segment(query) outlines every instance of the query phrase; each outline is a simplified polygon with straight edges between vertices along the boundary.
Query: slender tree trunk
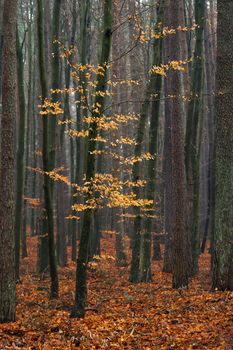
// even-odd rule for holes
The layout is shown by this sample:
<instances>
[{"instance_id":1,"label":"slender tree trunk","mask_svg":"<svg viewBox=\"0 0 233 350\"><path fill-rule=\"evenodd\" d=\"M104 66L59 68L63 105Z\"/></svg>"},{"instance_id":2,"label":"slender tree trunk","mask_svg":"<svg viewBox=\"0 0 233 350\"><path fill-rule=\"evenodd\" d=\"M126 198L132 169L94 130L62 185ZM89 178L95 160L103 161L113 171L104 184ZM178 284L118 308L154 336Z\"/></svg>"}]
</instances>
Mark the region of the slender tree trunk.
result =
<instances>
[{"instance_id":1,"label":"slender tree trunk","mask_svg":"<svg viewBox=\"0 0 233 350\"><path fill-rule=\"evenodd\" d=\"M82 230L79 245L79 249L77 261L76 280L76 291L74 308L71 314L72 317L84 317L85 313L85 308L87 296L87 274L88 252L88 246L90 237L91 225L93 210L91 209L86 209L84 213ZM102 49L101 58L99 63L103 68L103 75L97 75L97 82L96 91L104 92L106 88L107 68L105 65L108 62L111 48L112 24L112 0L105 0L104 3L103 36L102 43ZM89 129L88 146L88 150L86 164L86 181L90 183L90 188L86 200L91 199L91 182L95 175L95 156L93 153L96 149L97 124L95 118L97 121L101 114L95 112L93 111L94 120L91 124ZM95 99L94 106L100 106L100 113L103 107L104 101L104 97L98 94Z\"/></svg>"},{"instance_id":2,"label":"slender tree trunk","mask_svg":"<svg viewBox=\"0 0 233 350\"><path fill-rule=\"evenodd\" d=\"M72 183L76 182L76 175L79 174L78 168L80 164L80 162L78 162L78 154L80 154L80 150L76 147L76 162L73 160L75 160L75 144L74 140L70 137L70 175L72 182ZM68 243L71 244L72 248L72 261L76 261L77 249L76 241L77 239L77 224L76 219L73 219L69 221L68 232ZM75 44L75 40L77 21L76 4L76 0L73 0L72 23L72 29L71 40L70 44L73 45ZM70 198L70 206L74 205L76 201L75 196L74 198L75 190L72 186L70 193L71 197ZM70 75L70 64L67 68L69 71L67 72L66 70L66 85L68 82L69 84L67 75L69 74ZM78 116L76 116L78 122L79 108L77 103L76 111ZM81 140L77 140L76 145L79 145L80 141ZM73 81L75 87L75 80L74 82ZM79 123L77 122L77 127ZM66 104L67 106L67 102L66 100Z\"/></svg>"},{"instance_id":3,"label":"slender tree trunk","mask_svg":"<svg viewBox=\"0 0 233 350\"><path fill-rule=\"evenodd\" d=\"M165 115L164 138L164 155L163 166L164 188L164 220L165 242L165 246L163 267L163 271L170 273L172 272L172 202L171 195L172 197L171 176L171 122L172 108L172 104L170 99L165 99ZM165 96L171 95L170 89L171 89L170 83L170 79L165 79ZM166 38L164 52L168 55L169 46Z\"/></svg>"},{"instance_id":4,"label":"slender tree trunk","mask_svg":"<svg viewBox=\"0 0 233 350\"><path fill-rule=\"evenodd\" d=\"M152 100L151 115L150 119L149 142L149 153L155 155L157 152L157 141L159 120L160 102L162 82L162 75L158 75L152 79L155 79L154 85L154 89L153 93L155 96ZM142 241L141 258L141 266L140 281L149 281L152 279L151 270L151 252L152 230L152 225L153 221L151 215L153 216L153 209L155 209L155 204L151 207L152 211L149 212L144 224L145 226L145 231L144 236ZM156 159L148 160L147 167L147 176L146 199L155 201L156 179ZM153 65L160 66L162 59L162 39L155 41L153 51ZM157 22L158 23L163 23L163 8L164 4L161 2ZM158 244L155 248L159 248Z\"/></svg>"},{"instance_id":5,"label":"slender tree trunk","mask_svg":"<svg viewBox=\"0 0 233 350\"><path fill-rule=\"evenodd\" d=\"M190 216L189 220L191 236L192 256L192 271L189 272L193 275L197 273L198 269L198 260L200 249L200 241L198 229L199 219L199 173L200 161L199 156L200 152L198 148L198 137L200 125L200 121L202 97L203 77L204 60L203 59L203 27L205 11L205 2L201 0L195 0L195 20L198 25L196 32L196 40L193 64L192 68L191 99L188 108L188 115L186 131L185 150L185 160L186 166L187 184L190 203L189 202L190 212Z\"/></svg>"},{"instance_id":6,"label":"slender tree trunk","mask_svg":"<svg viewBox=\"0 0 233 350\"><path fill-rule=\"evenodd\" d=\"M88 62L87 55L88 49L88 32L90 29L90 22L89 24L90 16L90 0L84 1L86 2L81 2L80 11L80 63L85 66ZM82 150L83 142L78 137L76 140L76 166L74 172L75 183L81 185L83 179L84 167L82 155ZM72 260L75 261L76 259L76 253L77 229L79 225L76 220L72 220L70 227L71 231L70 235L72 240ZM82 118L86 112L82 111L82 103L78 103L76 110L77 126L77 130L81 129L82 122ZM86 78L84 73L80 71L80 78L82 85L83 90L86 90ZM74 38L75 34L76 18L73 18L73 32L72 37ZM77 197L74 197L72 191L72 204L76 204ZM81 96L78 92L75 97L77 101L81 101ZM74 85L78 85L80 82L74 81Z\"/></svg>"},{"instance_id":7,"label":"slender tree trunk","mask_svg":"<svg viewBox=\"0 0 233 350\"><path fill-rule=\"evenodd\" d=\"M122 67L121 66L122 62L119 58L121 54L121 45L122 39L119 23L120 25L120 12L122 4L122 0L114 0L113 3L114 23L114 27L119 29L114 30L113 37L112 54L114 63L112 69L112 74L115 79L120 79ZM127 266L127 257L125 248L124 233L124 219L120 216L123 212L122 208L118 207L113 209L115 219L114 226L116 237L115 245L116 249L116 266ZM122 87L118 85L113 90L113 103L116 107L113 113L120 114L118 113L123 113L120 103L121 93ZM114 158L112 167L113 165L114 172L120 180L122 177L122 170L118 160ZM116 132L116 137L120 138L122 131L120 127ZM118 154L121 155L122 153L122 149L121 144L117 149Z\"/></svg>"},{"instance_id":8,"label":"slender tree trunk","mask_svg":"<svg viewBox=\"0 0 233 350\"><path fill-rule=\"evenodd\" d=\"M204 24L205 44L205 58L206 80L207 95L208 111L207 115L208 119L207 125L208 127L208 139L209 145L207 184L207 213L206 218L203 238L201 248L201 252L204 252L208 235L208 233L211 239L213 236L213 190L214 192L213 183L213 173L214 139L214 94L215 78L214 80L215 72L215 57L214 38L213 40L214 32L214 28L211 28L210 21L210 16L213 14L209 12L207 2L205 5L205 15L206 19Z\"/></svg>"},{"instance_id":9,"label":"slender tree trunk","mask_svg":"<svg viewBox=\"0 0 233 350\"><path fill-rule=\"evenodd\" d=\"M30 183L31 177L35 175L35 172L30 172L28 168L30 164L30 156L33 152L31 142L32 142L31 135L33 115L32 116L33 94L33 87L35 78L33 75L33 62L32 39L32 31L33 25L31 20L33 13L32 0L30 0L30 5L28 9L27 15L28 27L27 48L28 68L28 80L27 97L27 101L26 132L25 149L26 153L25 158L25 179L24 183L25 188L24 195L28 198L31 194ZM31 218L31 210L30 210L25 200L23 206L23 221L22 244L22 258L27 257L27 228L29 225ZM30 227L30 232L32 235L32 227Z\"/></svg>"},{"instance_id":10,"label":"slender tree trunk","mask_svg":"<svg viewBox=\"0 0 233 350\"><path fill-rule=\"evenodd\" d=\"M100 213L95 210L93 214L93 225L92 236L90 240L89 251L89 257L90 261L95 256L100 256L101 251L100 250L100 243L101 239L100 228Z\"/></svg>"},{"instance_id":11,"label":"slender tree trunk","mask_svg":"<svg viewBox=\"0 0 233 350\"><path fill-rule=\"evenodd\" d=\"M52 73L52 91L56 90L60 88L60 81L59 46L58 42L57 42L59 38L60 18L61 0L54 0L53 8L52 27L52 45L51 49L53 58L52 59L51 67ZM49 147L48 151L49 153L49 167L52 171L55 167L55 163L56 141L56 118L50 116L49 121L48 137ZM60 100L60 95L56 93L52 93L52 99L54 103ZM51 199L53 202L54 192L54 185L52 181L50 185L51 187L51 194L52 198Z\"/></svg>"},{"instance_id":12,"label":"slender tree trunk","mask_svg":"<svg viewBox=\"0 0 233 350\"><path fill-rule=\"evenodd\" d=\"M164 85L165 97L165 115L164 138L164 155L163 166L164 188L164 219L165 241L164 261L163 268L163 272L172 272L172 213L173 215L172 206L172 168L171 155L172 151L171 144L171 128L172 104L172 100L168 97L171 96L171 81L170 77L165 79ZM168 36L164 38L164 63L172 59L171 54L171 45L170 41L171 37ZM165 25L169 25L170 20L169 4L166 3L165 9L164 18Z\"/></svg>"},{"instance_id":13,"label":"slender tree trunk","mask_svg":"<svg viewBox=\"0 0 233 350\"><path fill-rule=\"evenodd\" d=\"M48 175L44 174L44 183L45 205L46 212L47 216L48 226L48 234L49 256L50 271L51 283L51 298L57 298L58 296L59 287L57 271L56 259L55 255L54 232L53 204L52 185L51 180ZM42 93L42 101L43 103L48 96L48 90L47 86L43 45L44 41L43 26L43 11L42 0L37 0L38 8L38 17L37 21L38 31L38 40L39 62L39 68L41 85ZM51 130L49 122L49 116L45 115L43 118L43 162L44 172L51 171L50 151L50 147L49 132Z\"/></svg>"},{"instance_id":14,"label":"slender tree trunk","mask_svg":"<svg viewBox=\"0 0 233 350\"><path fill-rule=\"evenodd\" d=\"M37 157L34 156L35 155L36 147L36 139L37 127L38 123L36 121L35 114L36 92L36 70L35 68L36 64L36 60L35 47L33 51L31 54L33 58L31 63L32 65L32 70L31 74L33 78L31 87L32 91L28 89L28 118L32 122L28 124L31 126L31 131L30 135L31 141L31 153L33 156L33 158L29 160L31 160L32 167L35 168L37 167ZM36 179L37 175L36 172L32 172L31 177L31 194L32 198L36 198ZM35 233L35 213L36 209L32 207L30 218L31 235L32 237ZM34 33L33 40L36 42L37 35L38 34ZM30 83L29 86L30 88Z\"/></svg>"},{"instance_id":15,"label":"slender tree trunk","mask_svg":"<svg viewBox=\"0 0 233 350\"><path fill-rule=\"evenodd\" d=\"M151 94L158 92L158 82L156 74L152 74L148 83L145 95L145 99L141 107L141 111L137 131L136 144L134 152L135 158L140 157L143 151L143 145L144 137L149 110L151 99ZM133 207L135 217L134 222L134 230L132 240L132 254L130 274L129 281L136 283L139 281L140 253L141 240L142 230L142 222L141 211L139 207ZM133 182L137 182L140 178L140 163L136 162L133 166L132 173L133 178ZM155 53L158 50L156 49L154 53L153 62L155 66L158 62L158 57ZM135 186L134 191L136 197L140 197L140 189ZM151 245L151 239L149 239L149 245ZM159 53L160 51L160 45L159 47Z\"/></svg>"},{"instance_id":16,"label":"slender tree trunk","mask_svg":"<svg viewBox=\"0 0 233 350\"><path fill-rule=\"evenodd\" d=\"M18 137L17 158L17 173L16 196L15 219L15 260L16 276L16 280L20 280L20 274L19 270L20 262L20 240L22 233L22 221L23 215L22 208L23 204L24 184L25 162L24 156L25 150L25 138L26 116L25 98L24 89L24 75L23 52L23 47L20 45L18 29L17 31L17 57L18 85L19 107L19 112L20 116L19 121Z\"/></svg>"}]
</instances>

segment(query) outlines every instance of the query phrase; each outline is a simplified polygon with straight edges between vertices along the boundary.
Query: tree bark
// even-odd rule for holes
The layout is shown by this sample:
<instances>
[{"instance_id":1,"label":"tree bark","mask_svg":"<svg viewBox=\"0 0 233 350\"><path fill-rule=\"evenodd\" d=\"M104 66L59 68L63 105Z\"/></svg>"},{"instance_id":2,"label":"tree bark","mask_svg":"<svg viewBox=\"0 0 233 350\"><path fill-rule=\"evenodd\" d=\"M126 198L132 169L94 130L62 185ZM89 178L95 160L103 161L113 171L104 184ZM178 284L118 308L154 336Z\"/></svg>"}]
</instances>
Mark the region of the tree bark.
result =
<instances>
[{"instance_id":1,"label":"tree bark","mask_svg":"<svg viewBox=\"0 0 233 350\"><path fill-rule=\"evenodd\" d=\"M189 199L188 207L190 208L189 227L191 237L192 255L192 271L190 271L191 275L195 275L198 270L198 259L200 251L200 239L198 230L199 218L199 192L200 152L198 138L199 130L201 127L201 108L202 102L203 80L204 59L203 58L203 38L204 26L205 2L201 0L195 0L195 21L198 26L196 30L196 40L194 56L192 68L191 91L191 99L188 106L188 114L186 130L185 151L185 159L187 183L187 188Z\"/></svg>"},{"instance_id":2,"label":"tree bark","mask_svg":"<svg viewBox=\"0 0 233 350\"><path fill-rule=\"evenodd\" d=\"M24 89L24 73L23 52L23 48L20 44L19 34L17 28L17 63L18 85L19 107L19 121L18 136L17 159L17 173L16 196L15 219L15 260L16 276L16 280L20 280L19 266L20 268L20 241L22 233L22 223L23 215L22 211L24 190L25 161L24 157L25 149L25 139L26 117L26 107Z\"/></svg>"},{"instance_id":3,"label":"tree bark","mask_svg":"<svg viewBox=\"0 0 233 350\"><path fill-rule=\"evenodd\" d=\"M181 100L182 90L182 77L179 71L175 70L170 70L167 77L170 81L170 88L172 99L171 130L171 152L170 156L171 162L171 202L172 218L171 222L172 240L172 284L173 288L180 288L187 287L188 283L187 263L186 259L187 255L187 242L185 202L186 202L185 179L184 156L184 133L182 99ZM166 2L165 13L166 24L170 27L177 28L185 23L179 23L181 16L180 12L183 8L180 0L169 0ZM169 37L170 52L164 54L167 59L178 61L180 60L180 52L179 31L177 31L175 35Z\"/></svg>"},{"instance_id":4,"label":"tree bark","mask_svg":"<svg viewBox=\"0 0 233 350\"><path fill-rule=\"evenodd\" d=\"M3 26L4 39L3 48L3 66L2 89L2 108L1 131L0 186L1 190L0 201L0 323L15 321L15 262L14 239L15 193L14 177L15 175L15 139L16 117L17 68L16 47L17 0L6 0L4 3Z\"/></svg>"},{"instance_id":5,"label":"tree bark","mask_svg":"<svg viewBox=\"0 0 233 350\"><path fill-rule=\"evenodd\" d=\"M134 155L136 158L141 156L143 149L143 144L146 127L151 99L151 95L157 91L157 79L155 74L151 74L150 79L147 85L144 102L142 103L139 121L137 129L136 145L134 151ZM141 209L138 207L134 207L133 209L135 217L134 222L134 228L132 240L132 253L130 273L129 280L135 283L139 282L140 253L141 239L142 232L143 228L142 223ZM139 181L140 177L140 165L138 161L133 164L132 172L133 182ZM140 190L138 187L134 187L134 193L138 199L140 195ZM156 60L156 55L154 55L154 64Z\"/></svg>"},{"instance_id":6,"label":"tree bark","mask_svg":"<svg viewBox=\"0 0 233 350\"><path fill-rule=\"evenodd\" d=\"M152 277L151 272L151 253L152 231L152 227L153 219L149 216L154 214L155 208L155 204L149 208L153 210L148 212L148 217L146 217L144 225L145 231L142 242L141 253L140 276L140 280L146 282L151 281ZM149 142L149 153L153 155L157 154L157 142L159 119L160 106L160 102L162 83L162 75L158 75L153 77L154 81L154 91L151 92L156 96L152 98L151 114L150 119ZM155 201L156 181L156 159L152 159L147 161L147 175L146 198L147 199ZM162 39L155 39L153 47L153 65L159 66L162 62ZM164 5L162 1L159 8L157 9L158 13L157 23L163 23L163 15ZM159 249L159 244L157 244L155 248Z\"/></svg>"},{"instance_id":7,"label":"tree bark","mask_svg":"<svg viewBox=\"0 0 233 350\"><path fill-rule=\"evenodd\" d=\"M46 212L47 216L48 226L48 234L49 256L50 273L51 281L51 287L50 294L51 298L57 298L59 291L59 286L55 253L54 234L53 202L52 185L52 181L48 175L44 174L44 183L45 205ZM39 68L41 85L42 93L42 101L43 103L48 96L48 90L47 86L44 53L43 42L44 44L43 23L43 11L42 0L37 0L38 8L38 16L37 20L38 32L38 40L39 62ZM44 114L43 119L43 162L44 172L51 171L50 146L51 145L49 137L50 126L49 121L49 116Z\"/></svg>"},{"instance_id":8,"label":"tree bark","mask_svg":"<svg viewBox=\"0 0 233 350\"><path fill-rule=\"evenodd\" d=\"M232 196L233 190L233 155L232 151L233 143L233 120L232 116L233 102L233 73L232 69L233 53L233 30L232 21L233 5L232 1L218 0L218 7L217 44L217 62L216 85L216 123L214 169L214 184L215 192L214 215L213 276L213 288L221 290L233 290L233 275L232 271L233 261L233 218L232 214L233 210L233 200Z\"/></svg>"}]
</instances>

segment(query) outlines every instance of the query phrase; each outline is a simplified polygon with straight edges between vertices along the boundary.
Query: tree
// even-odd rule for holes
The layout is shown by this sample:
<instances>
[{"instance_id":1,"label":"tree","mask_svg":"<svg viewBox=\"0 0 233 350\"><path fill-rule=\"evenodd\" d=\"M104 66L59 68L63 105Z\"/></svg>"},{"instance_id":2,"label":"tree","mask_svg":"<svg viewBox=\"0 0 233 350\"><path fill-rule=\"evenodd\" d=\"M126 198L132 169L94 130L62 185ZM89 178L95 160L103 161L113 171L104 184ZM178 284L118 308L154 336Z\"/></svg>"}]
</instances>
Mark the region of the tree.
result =
<instances>
[{"instance_id":1,"label":"tree","mask_svg":"<svg viewBox=\"0 0 233 350\"><path fill-rule=\"evenodd\" d=\"M119 79L120 76L122 60L118 60L121 54L121 48L120 44L123 39L122 34L119 30L120 28L120 17L123 1L115 0L113 2L114 23L114 27L117 28L113 34L112 43L112 51L113 61L116 60L113 64L112 75ZM124 219L121 217L123 213L123 209L121 207L113 209L113 214L116 219L114 226L116 233L116 262L117 266L127 266L127 257L125 249L124 236ZM122 87L117 86L113 91L113 102L115 106L115 112L122 112L122 109L120 105L120 90ZM118 177L122 179L122 170L118 160L113 160L113 166L115 174L119 174ZM119 138L121 137L122 129L121 131L119 127L117 137ZM122 148L120 144L118 147L118 153L121 154L122 152Z\"/></svg>"},{"instance_id":2,"label":"tree","mask_svg":"<svg viewBox=\"0 0 233 350\"><path fill-rule=\"evenodd\" d=\"M169 157L171 162L171 210L172 214L171 221L172 243L172 269L173 277L172 282L173 288L187 287L188 283L188 277L186 259L187 254L186 250L187 246L186 217L186 208L185 204L186 200L185 179L184 156L184 133L182 99L181 100L182 88L181 71L172 68L168 73L167 79L169 80L170 92L168 98L172 98L172 104L169 112L172 114L165 117L170 118L171 138L171 144ZM169 36L169 51L165 53L165 59L169 61L180 61L181 57L180 52L180 44L178 27L184 25L183 21L180 23L183 17L182 8L183 10L182 1L184 0L167 0L165 8L165 25L176 30L175 35Z\"/></svg>"},{"instance_id":3,"label":"tree","mask_svg":"<svg viewBox=\"0 0 233 350\"><path fill-rule=\"evenodd\" d=\"M160 102L162 83L162 76L158 74L154 76L152 74L151 80L153 80L153 89L152 93L154 97L152 98L151 109L150 121L149 140L149 153L153 155L157 154L157 146L158 130L159 122ZM151 247L152 229L153 221L156 220L153 216L153 213L155 208L155 204L149 209L153 210L147 214L144 225L145 231L142 243L141 254L141 262L140 281L150 281L152 277L151 274ZM148 160L147 165L147 177L146 194L146 198L153 201L155 200L156 184L156 158ZM162 37L159 39L154 39L153 50L153 65L160 66L162 59ZM161 34L161 28L163 20L164 1L161 1L157 9L158 13L157 14L158 18L157 19L158 28L155 29ZM154 250L159 257L160 251L156 252L156 246ZM155 239L154 238L154 246L158 240ZM159 243L157 247L158 250Z\"/></svg>"},{"instance_id":4,"label":"tree","mask_svg":"<svg viewBox=\"0 0 233 350\"><path fill-rule=\"evenodd\" d=\"M189 222L190 226L189 229L191 233L192 253L192 268L191 274L195 274L198 270L198 260L200 249L200 239L198 230L199 218L199 184L200 150L198 136L202 125L201 114L202 99L203 77L204 60L203 59L203 41L205 6L205 1L199 0L195 0L195 21L197 25L196 32L196 38L195 49L192 68L191 87L191 98L188 106L188 110L185 145L185 159L187 183L187 189L191 203L187 204L191 207Z\"/></svg>"},{"instance_id":5,"label":"tree","mask_svg":"<svg viewBox=\"0 0 233 350\"><path fill-rule=\"evenodd\" d=\"M147 281L151 280L150 264L151 246L151 224L150 220L147 220L146 224L147 226L143 244L142 241L143 223L141 209L136 206L133 208L135 217L134 222L134 228L132 240L132 254L130 274L129 280L135 283L139 281L140 257L140 248L142 243L142 279ZM137 131L136 143L134 153L135 158L139 157L140 158L143 152L146 125L148 120L149 110L151 102L151 97L154 94L160 94L161 80L161 76L158 76L157 73L152 71L151 75L150 75L145 94L145 98L141 106L140 116ZM154 151L156 143L159 114L159 101L155 101L152 97L152 112L153 117L151 125L151 132L153 132L153 141L152 136L150 133L150 144L149 146L150 150ZM152 65L155 66L160 64L161 40L154 40L153 47L153 52ZM132 172L133 182L137 182L140 178L140 163L136 161L133 165ZM149 178L149 185L148 183L147 193L152 201L154 200L154 178L151 183ZM156 30L157 30L159 35L160 30L159 26L163 9L163 3L162 1L158 14ZM155 176L154 169L154 160L153 154L150 160L148 174ZM134 191L136 196L140 197L140 188L135 186Z\"/></svg>"},{"instance_id":6,"label":"tree","mask_svg":"<svg viewBox=\"0 0 233 350\"><path fill-rule=\"evenodd\" d=\"M16 39L17 47L17 63L18 85L19 107L19 127L18 134L17 157L17 176L16 195L15 218L15 258L16 276L16 280L19 280L20 276L19 272L20 262L20 240L22 233L22 218L23 220L22 211L24 188L24 183L25 161L24 157L25 145L26 109L25 103L24 84L24 74L23 51L23 44L24 43L20 44L19 31L17 27L17 41Z\"/></svg>"},{"instance_id":7,"label":"tree","mask_svg":"<svg viewBox=\"0 0 233 350\"><path fill-rule=\"evenodd\" d=\"M49 259L51 282L51 294L50 292L52 298L57 298L58 296L59 285L58 280L56 260L55 255L54 232L53 202L53 182L46 173L47 172L53 170L53 157L56 150L52 149L54 145L53 133L54 131L49 122L49 115L47 114L43 116L43 156L44 178L44 183L45 205L47 219L48 235L49 255ZM38 32L38 40L39 62L39 68L41 85L42 95L42 104L44 104L48 95L48 90L46 78L45 61L44 50L43 43L44 45L43 22L43 5L42 0L37 0L38 8L37 28ZM52 152L52 158L50 157ZM50 138L51 135L52 141Z\"/></svg>"},{"instance_id":8,"label":"tree","mask_svg":"<svg viewBox=\"0 0 233 350\"><path fill-rule=\"evenodd\" d=\"M2 56L3 40L3 30L2 26L3 18L3 12L4 0L0 0L0 104L1 106L2 94Z\"/></svg>"},{"instance_id":9,"label":"tree","mask_svg":"<svg viewBox=\"0 0 233 350\"><path fill-rule=\"evenodd\" d=\"M53 3L52 28L52 35L51 56L52 54L51 69L52 101L55 103L60 100L60 95L55 91L61 86L60 77L61 77L60 70L59 44L58 40L59 38L60 26L61 0L55 0ZM58 217L57 234L57 259L61 265L66 265L66 255L65 232L65 227L64 220L65 222L64 211L64 197L62 197L64 191L61 187L58 191L57 215L62 214ZM56 134L56 126L57 122L56 118L50 116L49 121L49 130L48 128L49 136L49 170L51 171L55 168L56 164L56 150L58 146L57 140L59 140ZM53 182L50 182L50 188L52 204L54 208L54 186ZM54 231L49 234L49 236L55 235ZM53 227L55 227L55 221L53 216ZM62 159L62 151L60 151L60 159Z\"/></svg>"},{"instance_id":10,"label":"tree","mask_svg":"<svg viewBox=\"0 0 233 350\"><path fill-rule=\"evenodd\" d=\"M79 39L80 45L80 62L83 66L88 63L88 33L90 29L90 0L84 1L86 2L81 2L80 7L81 14L80 15L80 35ZM83 173L83 157L81 153L82 150L81 145L81 141L78 137L76 140L76 166L71 165L71 167L73 174L72 178L77 184L81 184ZM76 219L72 219L70 223L69 229L72 242L72 260L76 262L76 253L77 247L76 243L77 237L77 229L78 225ZM82 116L87 112L82 109L81 103L76 105L76 112L77 130L81 130L81 124ZM73 4L73 17L72 32L71 45L75 45L75 36L77 20L76 7L75 1ZM82 71L80 74L80 79L82 83L74 81L74 85L81 85L85 89L85 84L86 80L85 75ZM73 196L74 193L72 188L71 193L71 203L75 205L77 198ZM76 94L76 99L80 101L80 94L78 91ZM71 145L72 147L72 140Z\"/></svg>"},{"instance_id":11,"label":"tree","mask_svg":"<svg viewBox=\"0 0 233 350\"><path fill-rule=\"evenodd\" d=\"M164 137L164 142L163 165L163 170L164 192L164 220L165 242L165 246L163 267L163 271L171 273L172 271L172 199L172 191L171 178L172 180L171 171L172 169L171 164L171 123L172 107L172 103L171 99L165 99L165 114ZM164 42L163 46L164 52L164 59L171 59L171 55L170 52L171 48L170 41L170 36L164 38ZM164 92L165 96L171 95L171 78L166 78L164 84ZM164 21L166 26L169 19L169 13L165 12L165 17ZM168 11L167 7L165 11Z\"/></svg>"},{"instance_id":12,"label":"tree","mask_svg":"<svg viewBox=\"0 0 233 350\"><path fill-rule=\"evenodd\" d=\"M206 79L207 101L207 109L208 142L209 145L208 150L208 154L207 187L207 212L205 222L203 237L201 247L201 252L204 253L208 236L209 233L212 241L213 234L213 195L214 191L213 184L213 171L214 167L213 165L214 143L214 116L215 112L214 99L215 97L213 93L214 89L215 79L215 68L216 63L215 54L215 26L211 26L213 19L215 10L214 10L212 2L210 7L210 9L207 2L205 4L205 16L207 20L204 23L204 31L205 61ZM212 36L212 40L208 39Z\"/></svg>"},{"instance_id":13,"label":"tree","mask_svg":"<svg viewBox=\"0 0 233 350\"><path fill-rule=\"evenodd\" d=\"M233 48L233 28L231 19L233 11L233 5L232 1L218 0L217 48L216 97L216 122L215 145L214 168L214 186L215 192L214 197L214 231L213 254L213 287L222 290L233 290L233 275L232 271L233 261L233 219L232 215L233 207L233 201L232 197L233 189L233 155L232 151L233 143L233 120L232 116L233 100L233 74L232 70Z\"/></svg>"},{"instance_id":14,"label":"tree","mask_svg":"<svg viewBox=\"0 0 233 350\"><path fill-rule=\"evenodd\" d=\"M4 2L3 27L3 66L2 89L2 108L1 131L1 155L0 164L1 168L0 177L0 185L1 189L0 202L0 289L0 322L10 322L15 321L15 274L14 239L15 192L14 180L15 168L15 137L16 115L16 98L17 94L16 87L17 68L16 49L16 34L17 12L17 0L8 0Z\"/></svg>"},{"instance_id":15,"label":"tree","mask_svg":"<svg viewBox=\"0 0 233 350\"><path fill-rule=\"evenodd\" d=\"M104 98L101 93L104 93L106 88L107 68L107 63L109 59L111 46L112 26L112 0L104 0L104 7L103 31L102 42L102 50L99 64L103 70L103 74L98 74L96 90L97 93L94 104L94 109L92 113L93 120L90 126L90 131L87 142L88 142L87 150L86 169L86 181L91 183L95 175L95 155L97 131L97 122L103 108ZM88 246L90 237L91 223L93 211L92 209L86 209L84 213L82 230L79 245L79 249L77 261L76 280L76 287L75 302L73 310L71 314L72 317L83 317L85 314L85 309L87 294L87 274L88 252ZM90 186L87 196L87 200L89 200L91 195L91 188ZM98 112L94 112L97 108Z\"/></svg>"}]
</instances>

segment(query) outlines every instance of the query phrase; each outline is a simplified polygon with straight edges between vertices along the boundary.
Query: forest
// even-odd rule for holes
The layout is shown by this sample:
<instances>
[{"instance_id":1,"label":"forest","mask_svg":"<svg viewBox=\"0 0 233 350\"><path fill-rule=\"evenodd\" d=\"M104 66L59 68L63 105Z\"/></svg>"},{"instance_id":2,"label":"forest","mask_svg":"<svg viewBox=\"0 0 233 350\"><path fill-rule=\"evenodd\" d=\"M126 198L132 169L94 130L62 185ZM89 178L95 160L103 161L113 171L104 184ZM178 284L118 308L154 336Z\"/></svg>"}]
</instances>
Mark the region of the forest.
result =
<instances>
[{"instance_id":1,"label":"forest","mask_svg":"<svg viewBox=\"0 0 233 350\"><path fill-rule=\"evenodd\" d=\"M233 22L233 0L0 0L0 350L11 349L39 350L60 349L125 349L134 350L208 349L233 350Z\"/></svg>"}]
</instances>

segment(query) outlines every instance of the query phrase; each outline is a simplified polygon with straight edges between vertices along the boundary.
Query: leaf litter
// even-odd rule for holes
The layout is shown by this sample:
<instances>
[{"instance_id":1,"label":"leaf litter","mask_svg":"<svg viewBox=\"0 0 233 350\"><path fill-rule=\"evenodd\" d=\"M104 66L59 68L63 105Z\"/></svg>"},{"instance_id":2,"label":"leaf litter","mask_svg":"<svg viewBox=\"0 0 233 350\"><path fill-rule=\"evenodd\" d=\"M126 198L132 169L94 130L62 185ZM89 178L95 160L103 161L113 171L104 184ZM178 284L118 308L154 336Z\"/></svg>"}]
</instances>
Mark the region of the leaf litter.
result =
<instances>
[{"instance_id":1,"label":"leaf litter","mask_svg":"<svg viewBox=\"0 0 233 350\"><path fill-rule=\"evenodd\" d=\"M49 300L49 276L36 276L36 262L37 238L28 238L29 257L22 261L21 283L17 284L17 322L0 325L0 349L50 350L87 349L85 350L103 349L107 350L116 349L142 350L203 349L227 350L233 348L233 292L227 292L211 291L210 257L207 252L200 257L200 270L198 274L191 282L188 290L171 290L171 275L162 272L162 262L153 262L153 282L133 284L128 281L129 266L120 268L115 266L114 253L114 237L104 238L102 242L102 254L104 258L96 259L95 265L90 267L88 275L88 303L85 319L71 319L69 315L73 304L75 285L75 264L69 261L67 267L59 268L60 288L60 298L56 300Z\"/></svg>"}]
</instances>

